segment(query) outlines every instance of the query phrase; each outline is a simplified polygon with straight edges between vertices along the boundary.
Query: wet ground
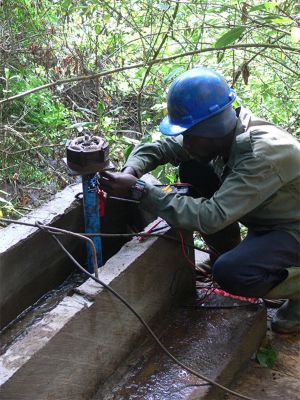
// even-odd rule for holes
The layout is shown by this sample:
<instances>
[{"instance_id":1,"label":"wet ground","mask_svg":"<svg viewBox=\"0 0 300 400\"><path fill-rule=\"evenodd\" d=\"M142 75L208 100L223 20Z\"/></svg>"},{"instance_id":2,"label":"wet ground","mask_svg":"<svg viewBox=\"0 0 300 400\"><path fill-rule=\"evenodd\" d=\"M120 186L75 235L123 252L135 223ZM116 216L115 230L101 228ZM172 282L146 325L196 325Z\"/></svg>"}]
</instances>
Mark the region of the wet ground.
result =
<instances>
[{"instance_id":1,"label":"wet ground","mask_svg":"<svg viewBox=\"0 0 300 400\"><path fill-rule=\"evenodd\" d=\"M156 330L162 342L175 357L185 364L211 379L217 379L224 383L229 382L240 367L251 355L251 338L248 333L249 327L254 325L253 320L260 320L257 329L263 329L263 319L265 315L260 306L242 304L231 299L222 299L222 304L230 308L180 308L172 311ZM100 386L98 392L92 400L164 400L205 399L211 387L203 380L191 374L173 362L152 340L147 339L126 361L104 385ZM212 395L211 399L222 398L217 395ZM213 300L219 302L219 296ZM243 348L245 342L249 348ZM206 304L211 306L211 302Z\"/></svg>"},{"instance_id":2,"label":"wet ground","mask_svg":"<svg viewBox=\"0 0 300 400\"><path fill-rule=\"evenodd\" d=\"M172 354L185 364L213 380L217 379L226 386L233 378L234 382L230 387L236 391L258 400L300 400L300 335L277 335L268 330L265 341L270 342L277 352L277 360L273 368L262 367L253 359L247 362L252 354L248 347L254 346L251 339L262 326L261 320L265 318L259 306L213 295L202 307L195 308L188 305L174 310L156 325L155 330L159 337ZM234 400L236 397L222 393L215 394L210 391L211 387L203 380L187 372L168 358L158 346L153 344L153 340L147 338L130 356L106 383L99 386L99 390L92 400L182 400L219 399ZM9 327L2 332L2 351L5 351L6 346L23 334L25 329L51 309L68 293L85 278L79 274L74 274L59 288L49 293ZM275 310L269 309L268 314L269 320Z\"/></svg>"},{"instance_id":3,"label":"wet ground","mask_svg":"<svg viewBox=\"0 0 300 400\"><path fill-rule=\"evenodd\" d=\"M268 330L264 343L270 343L277 353L277 358L273 368L268 368L261 366L253 359L249 361L245 369L232 387L237 391L259 400L300 400L300 335L296 334L282 335L274 333L269 329ZM268 319L270 320L274 310L268 309ZM235 400L236 398L228 395L227 400Z\"/></svg>"},{"instance_id":4,"label":"wet ground","mask_svg":"<svg viewBox=\"0 0 300 400\"><path fill-rule=\"evenodd\" d=\"M212 309L208 312L200 309L180 309L173 311L161 325L159 335L164 345L181 361L212 379L220 379L220 371L226 367L229 373L231 368L229 360L239 357L239 350L234 354L234 349L242 338L246 344L249 339L245 337L240 338L235 335L242 327L232 324L234 318L247 325L246 315L252 310L237 307L230 309ZM217 399L236 400L236 396L220 393L216 394L209 392L209 387L206 382L194 376L172 362L151 340L147 339L116 372L110 381L100 387L98 392L92 400L184 400ZM255 359L255 355L237 371L232 383L229 387L234 390L256 400L300 400L300 334L280 335L272 332L269 327L261 345L270 344L276 352L277 358L273 368L267 368L260 365ZM268 326L272 316L277 309L268 309ZM228 330L227 317L231 321L231 326ZM243 313L245 320L241 320Z\"/></svg>"}]
</instances>

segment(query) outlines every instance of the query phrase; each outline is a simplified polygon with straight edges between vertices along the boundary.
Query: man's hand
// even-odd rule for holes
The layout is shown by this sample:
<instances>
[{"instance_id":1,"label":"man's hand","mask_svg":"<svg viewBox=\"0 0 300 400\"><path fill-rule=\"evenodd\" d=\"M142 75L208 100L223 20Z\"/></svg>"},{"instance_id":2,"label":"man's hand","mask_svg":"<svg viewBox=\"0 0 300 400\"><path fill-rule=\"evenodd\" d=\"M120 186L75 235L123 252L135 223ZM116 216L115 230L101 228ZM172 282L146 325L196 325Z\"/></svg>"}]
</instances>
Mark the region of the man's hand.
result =
<instances>
[{"instance_id":1,"label":"man's hand","mask_svg":"<svg viewBox=\"0 0 300 400\"><path fill-rule=\"evenodd\" d=\"M137 180L137 178L130 174L126 173L120 173L102 172L100 180L100 188L104 190L107 193L112 196L121 197L126 197L130 196L130 190Z\"/></svg>"}]
</instances>

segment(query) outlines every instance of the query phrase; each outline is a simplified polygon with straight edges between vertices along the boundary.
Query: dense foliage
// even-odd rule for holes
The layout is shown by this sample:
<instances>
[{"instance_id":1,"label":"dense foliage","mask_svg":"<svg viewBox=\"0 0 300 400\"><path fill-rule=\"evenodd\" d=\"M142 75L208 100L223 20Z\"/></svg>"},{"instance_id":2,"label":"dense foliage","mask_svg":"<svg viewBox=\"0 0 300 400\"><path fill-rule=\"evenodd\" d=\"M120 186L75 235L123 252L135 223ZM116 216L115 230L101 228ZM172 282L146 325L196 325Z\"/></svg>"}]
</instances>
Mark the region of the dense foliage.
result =
<instances>
[{"instance_id":1,"label":"dense foliage","mask_svg":"<svg viewBox=\"0 0 300 400\"><path fill-rule=\"evenodd\" d=\"M104 1L94 0L2 0L0 14L1 53L0 74L0 95L3 101L17 94L51 82L56 84L12 100L0 102L1 123L0 172L0 209L4 213L21 212L33 204L38 204L43 195L64 187L70 180L62 160L65 140L87 128L100 132L110 141L112 158L118 166L122 164L137 141L148 141L159 137L156 126L166 111L165 97L167 87L178 74L191 67L199 64L217 69L225 76L238 93L237 103L242 103L256 113L282 126L295 135L300 134L300 110L299 49L300 31L299 2L292 0L266 1L260 0L137 0ZM173 179L173 171L165 168L159 171L164 178ZM85 77L101 73L100 77L64 82L73 77Z\"/></svg>"}]
</instances>

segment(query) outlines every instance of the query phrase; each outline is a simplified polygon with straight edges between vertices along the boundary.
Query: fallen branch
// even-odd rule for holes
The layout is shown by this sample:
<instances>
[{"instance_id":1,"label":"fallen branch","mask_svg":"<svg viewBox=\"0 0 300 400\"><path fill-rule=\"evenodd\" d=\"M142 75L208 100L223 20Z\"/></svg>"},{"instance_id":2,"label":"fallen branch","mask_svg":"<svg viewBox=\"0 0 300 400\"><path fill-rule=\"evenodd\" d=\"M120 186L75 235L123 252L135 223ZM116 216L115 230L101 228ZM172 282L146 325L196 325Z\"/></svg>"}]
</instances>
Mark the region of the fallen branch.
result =
<instances>
[{"instance_id":1,"label":"fallen branch","mask_svg":"<svg viewBox=\"0 0 300 400\"><path fill-rule=\"evenodd\" d=\"M82 76L78 76L70 78L59 80L36 87L23 92L5 99L0 100L0 105L4 104L11 101L18 99L39 91L55 86L73 82L96 79L102 77L107 76L123 71L142 67L151 66L157 64L171 61L178 58L194 55L207 52L222 51L226 50L237 49L258 48L286 50L298 53L300 54L300 49L288 46L283 46L272 44L240 44L234 45L221 47L217 48L213 47L199 50L195 50L178 54L173 56L152 60L148 62L144 62L135 64L127 65L107 71L100 72L100 73Z\"/></svg>"},{"instance_id":2,"label":"fallen branch","mask_svg":"<svg viewBox=\"0 0 300 400\"><path fill-rule=\"evenodd\" d=\"M18 154L24 153L38 149L43 148L52 148L63 147L66 145L64 144L46 144L44 145L32 146L26 149L19 150L12 152L11 152L6 149L0 149L0 152L5 153L5 154L10 156Z\"/></svg>"}]
</instances>

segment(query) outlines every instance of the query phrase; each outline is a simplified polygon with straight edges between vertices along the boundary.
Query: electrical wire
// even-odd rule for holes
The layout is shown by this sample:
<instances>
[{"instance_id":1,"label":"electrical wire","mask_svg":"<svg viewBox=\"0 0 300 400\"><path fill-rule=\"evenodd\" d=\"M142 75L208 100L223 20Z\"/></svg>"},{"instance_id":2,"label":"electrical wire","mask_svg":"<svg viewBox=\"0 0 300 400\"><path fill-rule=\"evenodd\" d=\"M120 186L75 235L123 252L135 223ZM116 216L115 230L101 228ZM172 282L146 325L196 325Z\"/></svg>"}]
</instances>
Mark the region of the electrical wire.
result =
<instances>
[{"instance_id":1,"label":"electrical wire","mask_svg":"<svg viewBox=\"0 0 300 400\"><path fill-rule=\"evenodd\" d=\"M225 309L244 308L253 308L257 305L259 304L263 304L263 302L261 303L254 304L252 303L248 303L237 305L227 305L229 306L223 305L218 305L210 306L201 304L197 304L190 306L185 306L184 308L199 310L204 309L209 309L216 310Z\"/></svg>"},{"instance_id":2,"label":"electrical wire","mask_svg":"<svg viewBox=\"0 0 300 400\"><path fill-rule=\"evenodd\" d=\"M73 235L80 235L77 237L81 237L90 238L99 236L102 237L126 237L130 238L142 236L149 237L160 237L167 240L177 241L175 242L181 243L180 240L170 235L156 233L152 233L141 231L143 232L129 233L101 233L103 232L97 233L78 233L72 232ZM0 222L10 223L15 224L33 227L37 228L37 225L33 223L25 222L17 220L6 218L0 218ZM185 246L194 249L202 251L211 255L212 251L211 250L195 246L189 243L186 243ZM60 228L52 227L48 225L43 224L46 228L56 230L54 231L61 232L67 234L72 231L67 231ZM160 229L162 228L157 228Z\"/></svg>"},{"instance_id":3,"label":"electrical wire","mask_svg":"<svg viewBox=\"0 0 300 400\"><path fill-rule=\"evenodd\" d=\"M57 237L59 235L66 234L82 238L83 235L59 228L50 227L39 222L35 224L30 224L30 226L38 227L42 231L49 233L66 255L71 259L78 269L106 289L117 298L131 311L147 330L154 340L170 359L178 365L195 376L228 393L245 400L255 400L255 399L239 393L232 390L205 376L184 364L174 356L168 350L159 339L154 332L143 318L125 298L104 282L86 270L72 255L65 247ZM1 218L0 219L8 223L7 219ZM94 244L92 241L91 246L95 249ZM8 222L14 222L16 221L10 220ZM24 224L28 225L28 223L20 223Z\"/></svg>"},{"instance_id":4,"label":"electrical wire","mask_svg":"<svg viewBox=\"0 0 300 400\"><path fill-rule=\"evenodd\" d=\"M98 269L97 252L93 240L81 234L70 231L65 230L60 228L52 227L45 225L44 225L38 221L36 221L34 226L39 228L51 234L51 233L55 233L59 235L66 235L73 236L86 241L90 244L92 251L92 257L94 273L97 278L98 276Z\"/></svg>"},{"instance_id":5,"label":"electrical wire","mask_svg":"<svg viewBox=\"0 0 300 400\"><path fill-rule=\"evenodd\" d=\"M169 352L169 351L162 343L147 323L139 313L129 304L125 298L117 292L104 282L94 276L86 270L81 265L71 254L64 246L54 233L49 233L55 240L60 247L68 256L81 271L98 283L106 289L116 297L132 312L148 331L152 337L164 352L178 365L187 371L210 384L219 388L228 393L243 399L248 400L256 400L242 394L236 392L220 384L209 378L208 378L189 367L184 364Z\"/></svg>"},{"instance_id":6,"label":"electrical wire","mask_svg":"<svg viewBox=\"0 0 300 400\"><path fill-rule=\"evenodd\" d=\"M207 287L207 291L205 291L204 295L200 297L196 300L197 303L199 307L199 305L205 302L214 291L215 288L213 280L211 276L202 268L198 266L191 260L190 259L186 253L185 248L185 244L184 239L182 234L179 230L177 231L180 237L181 241L182 252L184 256L189 263L193 268L194 272L201 272L201 274L205 277L210 279L211 283Z\"/></svg>"},{"instance_id":7,"label":"electrical wire","mask_svg":"<svg viewBox=\"0 0 300 400\"><path fill-rule=\"evenodd\" d=\"M212 281L209 286L210 292L205 292L204 296L198 298L197 301L198 304L202 303L210 296L213 291L214 287L214 284L211 277L205 270L198 266L191 260L186 252L185 246L186 247L182 233L178 229L177 232L180 238L181 244L181 249L184 256L186 260L187 260L193 271L196 274L200 272L203 276L211 280Z\"/></svg>"},{"instance_id":8,"label":"electrical wire","mask_svg":"<svg viewBox=\"0 0 300 400\"><path fill-rule=\"evenodd\" d=\"M177 231L181 240L181 244L182 252L185 258L188 262L191 266L192 265L194 271L198 271L202 273L203 275L207 277L209 274L203 269L195 265L196 264L192 261L190 259L186 253L185 246L185 244L182 233L179 230Z\"/></svg>"}]
</instances>

